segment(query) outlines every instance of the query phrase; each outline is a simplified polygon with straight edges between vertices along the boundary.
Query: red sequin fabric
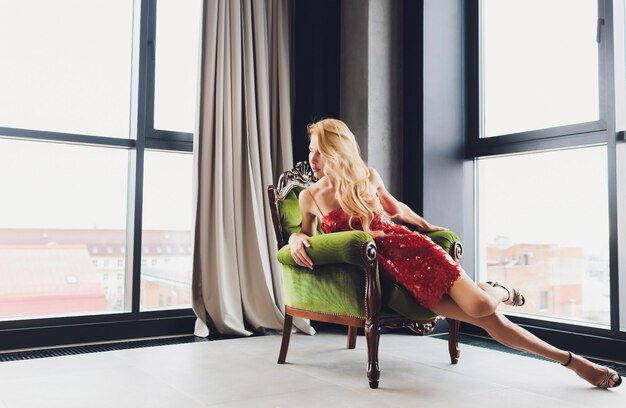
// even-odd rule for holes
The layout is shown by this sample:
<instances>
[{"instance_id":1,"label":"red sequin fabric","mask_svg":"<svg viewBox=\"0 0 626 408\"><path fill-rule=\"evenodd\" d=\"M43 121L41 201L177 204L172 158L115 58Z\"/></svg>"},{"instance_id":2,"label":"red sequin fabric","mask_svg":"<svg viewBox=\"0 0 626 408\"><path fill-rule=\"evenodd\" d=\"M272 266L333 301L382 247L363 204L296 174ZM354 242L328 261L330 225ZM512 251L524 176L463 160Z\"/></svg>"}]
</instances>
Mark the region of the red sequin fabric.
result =
<instances>
[{"instance_id":1,"label":"red sequin fabric","mask_svg":"<svg viewBox=\"0 0 626 408\"><path fill-rule=\"evenodd\" d=\"M372 222L370 229L374 231L382 231L383 235L374 237L377 247L379 263L379 268L386 277L393 280L410 292L420 305L429 309L436 305L449 290L461 273L461 266L452 259L448 253L428 237L396 223L379 211ZM357 229L362 230L361 220L354 218L350 227L350 217L340 208L325 215L322 220L322 229L327 233Z\"/></svg>"}]
</instances>

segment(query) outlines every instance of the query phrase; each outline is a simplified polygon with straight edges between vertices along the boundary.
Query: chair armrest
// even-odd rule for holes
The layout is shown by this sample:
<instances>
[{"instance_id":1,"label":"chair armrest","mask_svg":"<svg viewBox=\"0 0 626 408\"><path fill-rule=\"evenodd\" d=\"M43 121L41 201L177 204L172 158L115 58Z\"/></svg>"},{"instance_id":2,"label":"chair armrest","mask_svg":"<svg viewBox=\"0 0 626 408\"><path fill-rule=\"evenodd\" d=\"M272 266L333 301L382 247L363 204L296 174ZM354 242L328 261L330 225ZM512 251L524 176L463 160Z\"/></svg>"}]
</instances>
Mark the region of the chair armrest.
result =
<instances>
[{"instance_id":1,"label":"chair armrest","mask_svg":"<svg viewBox=\"0 0 626 408\"><path fill-rule=\"evenodd\" d=\"M455 261L460 262L463 255L463 247L457 234L451 231L447 230L448 231L440 231L427 233L427 236L444 249Z\"/></svg>"},{"instance_id":2,"label":"chair armrest","mask_svg":"<svg viewBox=\"0 0 626 408\"><path fill-rule=\"evenodd\" d=\"M371 235L361 231L344 231L318 235L308 238L311 245L306 251L312 260L314 265L335 264L345 263L357 266L367 267L364 251L367 244L374 241ZM289 245L285 245L278 253L278 259L281 264L296 266L296 262L292 258Z\"/></svg>"}]
</instances>

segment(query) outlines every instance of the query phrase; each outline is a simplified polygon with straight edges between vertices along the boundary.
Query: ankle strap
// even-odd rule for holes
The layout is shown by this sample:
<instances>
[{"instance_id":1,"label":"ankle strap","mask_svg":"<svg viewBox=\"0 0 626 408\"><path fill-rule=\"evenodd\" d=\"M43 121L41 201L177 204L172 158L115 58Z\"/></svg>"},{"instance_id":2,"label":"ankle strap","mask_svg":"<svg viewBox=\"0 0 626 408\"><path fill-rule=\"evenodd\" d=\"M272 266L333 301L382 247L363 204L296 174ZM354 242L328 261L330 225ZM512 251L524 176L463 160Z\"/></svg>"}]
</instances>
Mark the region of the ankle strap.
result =
<instances>
[{"instance_id":1,"label":"ankle strap","mask_svg":"<svg viewBox=\"0 0 626 408\"><path fill-rule=\"evenodd\" d=\"M569 366L571 364L572 360L572 356L573 356L571 352L572 351L568 351L569 356L568 361L564 364L561 365L565 366Z\"/></svg>"}]
</instances>

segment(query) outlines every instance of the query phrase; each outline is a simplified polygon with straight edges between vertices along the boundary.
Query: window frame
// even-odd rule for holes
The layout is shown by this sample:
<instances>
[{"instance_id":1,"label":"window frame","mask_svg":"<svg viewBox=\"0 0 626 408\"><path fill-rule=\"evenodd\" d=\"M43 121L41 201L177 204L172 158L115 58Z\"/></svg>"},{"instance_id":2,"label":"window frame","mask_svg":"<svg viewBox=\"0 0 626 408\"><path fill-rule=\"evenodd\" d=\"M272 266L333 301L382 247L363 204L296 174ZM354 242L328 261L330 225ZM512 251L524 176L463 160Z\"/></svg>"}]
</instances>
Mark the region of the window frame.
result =
<instances>
[{"instance_id":1,"label":"window frame","mask_svg":"<svg viewBox=\"0 0 626 408\"><path fill-rule=\"evenodd\" d=\"M465 157L470 159L494 155L529 152L539 150L574 147L604 143L607 139L607 95L608 89L604 73L606 69L607 59L606 40L609 32L605 23L598 39L600 44L598 56L599 68L598 82L599 92L599 119L595 121L583 122L567 125L487 137L482 137L482 111L484 104L481 88L483 79L481 68L482 60L481 25L483 0L469 0L466 4L467 72L470 79L467 83L468 107ZM597 0L599 13L599 25L601 20L606 22L607 18L602 16L604 11L604 0Z\"/></svg>"},{"instance_id":2,"label":"window frame","mask_svg":"<svg viewBox=\"0 0 626 408\"><path fill-rule=\"evenodd\" d=\"M613 0L598 0L599 38L599 120L595 121L518 133L481 138L482 102L481 88L482 84L481 71L481 14L482 0L470 0L465 3L466 73L466 95L465 160L475 160L485 157L512 154L523 154L546 150L603 145L607 146L609 239L610 312L611 310L610 328L601 328L582 324L570 324L554 319L514 315L510 315L511 320L523 325L534 328L543 334L546 339L556 338L554 331L576 333L620 340L626 340L626 331L620 329L620 314L625 321L626 305L620 306L619 267L619 259L625 257L626 247L624 240L618 241L618 203L618 198L624 200L624 194L617 184L618 159L617 154L617 144L624 142L624 131L616 128L616 92L615 69ZM474 217L475 234L480 226L477 216L477 202ZM606 345L613 350L618 350L617 344ZM594 344L591 339L583 339L583 343ZM626 275L626 270L621 270L622 280ZM478 270L477 263L473 267Z\"/></svg>"},{"instance_id":3,"label":"window frame","mask_svg":"<svg viewBox=\"0 0 626 408\"><path fill-rule=\"evenodd\" d=\"M126 273L126 298L126 310L119 313L109 313L0 321L0 350L17 349L156 336L192 334L196 317L191 307L162 310L140 311L141 268L142 256L143 171L145 150L160 150L185 153L193 152L193 134L189 133L154 129L155 46L157 0L136 0L134 12L140 15L134 19L139 23L139 32L135 35L133 42L138 38L138 44L133 46L139 57L133 64L133 83L137 82L132 91L135 101L131 110L131 137L127 139L6 127L0 127L1 137L120 148L130 151L127 218ZM136 133L132 139L132 132Z\"/></svg>"},{"instance_id":4,"label":"window frame","mask_svg":"<svg viewBox=\"0 0 626 408\"><path fill-rule=\"evenodd\" d=\"M145 113L144 122L146 149L169 150L193 152L193 133L156 129L154 127L155 94L156 76L156 53L158 45L156 39L157 12L157 0L148 0L146 40L141 42L147 47L145 74L146 88L146 96L144 108Z\"/></svg>"}]
</instances>

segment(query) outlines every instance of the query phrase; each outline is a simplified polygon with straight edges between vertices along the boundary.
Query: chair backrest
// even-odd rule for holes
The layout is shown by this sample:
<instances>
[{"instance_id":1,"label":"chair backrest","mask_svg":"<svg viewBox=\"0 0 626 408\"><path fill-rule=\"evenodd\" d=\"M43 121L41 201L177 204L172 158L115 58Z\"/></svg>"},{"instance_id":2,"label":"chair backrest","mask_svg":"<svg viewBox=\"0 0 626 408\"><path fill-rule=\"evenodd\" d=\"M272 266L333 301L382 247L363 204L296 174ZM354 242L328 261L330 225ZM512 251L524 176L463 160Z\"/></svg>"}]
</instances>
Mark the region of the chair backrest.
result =
<instances>
[{"instance_id":1,"label":"chair backrest","mask_svg":"<svg viewBox=\"0 0 626 408\"><path fill-rule=\"evenodd\" d=\"M302 221L298 198L300 192L317 181L308 163L303 161L296 164L295 168L284 173L280 176L276 186L270 185L268 188L268 196L274 229L276 236L278 249L282 248L288 241L289 235L300 230L301 221Z\"/></svg>"}]
</instances>

